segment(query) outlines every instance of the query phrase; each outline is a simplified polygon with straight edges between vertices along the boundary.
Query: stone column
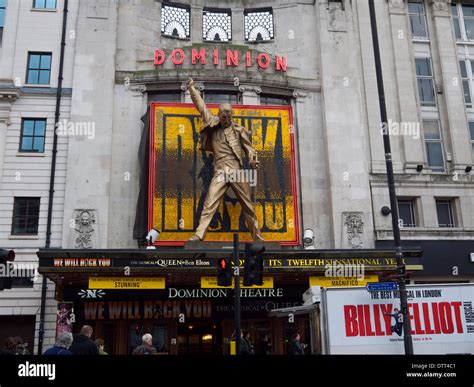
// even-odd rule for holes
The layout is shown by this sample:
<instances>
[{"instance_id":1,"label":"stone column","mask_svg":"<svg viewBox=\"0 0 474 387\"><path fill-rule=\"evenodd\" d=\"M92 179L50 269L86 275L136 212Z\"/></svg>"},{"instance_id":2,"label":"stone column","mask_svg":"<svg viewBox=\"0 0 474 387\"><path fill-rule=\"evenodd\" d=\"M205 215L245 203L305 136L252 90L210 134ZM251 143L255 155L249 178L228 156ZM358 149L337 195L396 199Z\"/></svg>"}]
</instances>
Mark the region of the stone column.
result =
<instances>
[{"instance_id":1,"label":"stone column","mask_svg":"<svg viewBox=\"0 0 474 387\"><path fill-rule=\"evenodd\" d=\"M440 63L442 78L441 80L444 92L444 100L446 108L446 114L450 138L445 138L445 143L450 140L452 149L453 161L452 166L453 172L458 171L464 173L465 166L472 164L472 160L468 130L468 126L462 89L462 83L459 81L458 58L457 46L452 33L452 27L450 7L450 0L430 0L433 17L434 30L432 34L432 38L436 42L439 55L437 59ZM456 78L459 82L453 82Z\"/></svg>"},{"instance_id":2,"label":"stone column","mask_svg":"<svg viewBox=\"0 0 474 387\"><path fill-rule=\"evenodd\" d=\"M245 85L239 85L239 90L242 94L242 104L247 105L258 105L260 104L260 100L259 95L261 93L261 89L259 86Z\"/></svg>"},{"instance_id":3,"label":"stone column","mask_svg":"<svg viewBox=\"0 0 474 387\"><path fill-rule=\"evenodd\" d=\"M368 139L363 114L363 95L361 89L362 70L357 59L357 48L358 42L354 30L352 15L355 5L346 2L344 11L339 3L319 1L319 21L321 48L320 54L321 72L323 123L327 149L326 153L329 179L329 212L332 219L332 226L334 238L334 248L342 248L347 244L343 232L343 214L347 212L363 213L366 220L362 233L371 237L371 241L358 247L369 248L373 243L373 230L368 160L366 156Z\"/></svg>"}]
</instances>

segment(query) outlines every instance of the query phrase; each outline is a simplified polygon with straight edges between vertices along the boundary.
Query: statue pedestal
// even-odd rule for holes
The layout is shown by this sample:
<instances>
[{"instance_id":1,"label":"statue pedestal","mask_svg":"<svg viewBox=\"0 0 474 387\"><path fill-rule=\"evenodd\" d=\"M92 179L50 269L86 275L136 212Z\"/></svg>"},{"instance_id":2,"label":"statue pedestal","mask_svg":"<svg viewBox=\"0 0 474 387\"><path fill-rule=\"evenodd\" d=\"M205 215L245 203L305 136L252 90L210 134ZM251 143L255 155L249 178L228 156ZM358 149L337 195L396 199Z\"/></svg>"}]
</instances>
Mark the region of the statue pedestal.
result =
<instances>
[{"instance_id":1,"label":"statue pedestal","mask_svg":"<svg viewBox=\"0 0 474 387\"><path fill-rule=\"evenodd\" d=\"M229 241L228 242L206 241L187 241L184 246L184 250L199 250L203 251L208 250L218 250L233 251L233 242ZM282 250L280 243L276 242L259 241L257 242L249 242L256 244L265 246L266 250ZM245 249L245 242L239 242L239 250L242 251Z\"/></svg>"}]
</instances>

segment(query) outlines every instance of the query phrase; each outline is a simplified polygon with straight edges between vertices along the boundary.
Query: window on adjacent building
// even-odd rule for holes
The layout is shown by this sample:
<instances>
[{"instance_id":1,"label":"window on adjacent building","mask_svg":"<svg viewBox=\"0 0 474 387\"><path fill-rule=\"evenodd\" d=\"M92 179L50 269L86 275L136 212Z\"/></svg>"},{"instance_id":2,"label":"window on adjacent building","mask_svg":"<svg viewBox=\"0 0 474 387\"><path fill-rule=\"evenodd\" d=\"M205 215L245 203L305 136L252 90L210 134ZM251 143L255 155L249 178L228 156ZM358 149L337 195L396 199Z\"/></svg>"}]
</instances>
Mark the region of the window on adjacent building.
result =
<instances>
[{"instance_id":1,"label":"window on adjacent building","mask_svg":"<svg viewBox=\"0 0 474 387\"><path fill-rule=\"evenodd\" d=\"M417 225L415 211L415 199L398 199L398 206L400 225L403 227L416 227Z\"/></svg>"},{"instance_id":2,"label":"window on adjacent building","mask_svg":"<svg viewBox=\"0 0 474 387\"><path fill-rule=\"evenodd\" d=\"M472 157L474 161L474 122L472 121L470 121L469 123L470 137L471 143Z\"/></svg>"},{"instance_id":3,"label":"window on adjacent building","mask_svg":"<svg viewBox=\"0 0 474 387\"><path fill-rule=\"evenodd\" d=\"M461 34L460 21L458 12L458 8L456 4L457 3L452 3L451 6L451 10L453 22L453 27L456 39L461 39Z\"/></svg>"},{"instance_id":4,"label":"window on adjacent building","mask_svg":"<svg viewBox=\"0 0 474 387\"><path fill-rule=\"evenodd\" d=\"M261 94L260 97L260 104L263 105L286 105L290 104L290 97L284 96L271 95Z\"/></svg>"},{"instance_id":5,"label":"window on adjacent building","mask_svg":"<svg viewBox=\"0 0 474 387\"><path fill-rule=\"evenodd\" d=\"M34 0L33 8L38 9L56 9L56 0Z\"/></svg>"},{"instance_id":6,"label":"window on adjacent building","mask_svg":"<svg viewBox=\"0 0 474 387\"><path fill-rule=\"evenodd\" d=\"M170 4L163 3L161 13L161 29L162 35L170 37L181 38L190 38L190 7L186 5L182 5Z\"/></svg>"},{"instance_id":7,"label":"window on adjacent building","mask_svg":"<svg viewBox=\"0 0 474 387\"><path fill-rule=\"evenodd\" d=\"M14 197L14 204L12 226L12 235L36 235L38 232L40 198L28 197Z\"/></svg>"},{"instance_id":8,"label":"window on adjacent building","mask_svg":"<svg viewBox=\"0 0 474 387\"><path fill-rule=\"evenodd\" d=\"M27 84L36 85L47 85L50 83L51 63L52 53L29 53L28 59L27 80Z\"/></svg>"},{"instance_id":9,"label":"window on adjacent building","mask_svg":"<svg viewBox=\"0 0 474 387\"><path fill-rule=\"evenodd\" d=\"M207 41L222 42L227 42L232 40L232 18L230 10L218 9L204 9L203 14L203 40Z\"/></svg>"},{"instance_id":10,"label":"window on adjacent building","mask_svg":"<svg viewBox=\"0 0 474 387\"><path fill-rule=\"evenodd\" d=\"M435 82L432 69L431 62L431 58L416 58L416 69L418 84L420 102L422 107L436 107Z\"/></svg>"},{"instance_id":11,"label":"window on adjacent building","mask_svg":"<svg viewBox=\"0 0 474 387\"><path fill-rule=\"evenodd\" d=\"M437 215L438 219L438 223L439 227L456 227L456 224L454 214L454 200L450 199L437 199L436 202Z\"/></svg>"},{"instance_id":12,"label":"window on adjacent building","mask_svg":"<svg viewBox=\"0 0 474 387\"><path fill-rule=\"evenodd\" d=\"M445 172L442 140L440 128L438 120L423 120L423 126L424 140L426 149L427 157L428 164L434 172Z\"/></svg>"},{"instance_id":13,"label":"window on adjacent building","mask_svg":"<svg viewBox=\"0 0 474 387\"><path fill-rule=\"evenodd\" d=\"M236 104L240 103L238 93L215 91L204 91L204 99L206 103L218 103L220 104L225 103Z\"/></svg>"},{"instance_id":14,"label":"window on adjacent building","mask_svg":"<svg viewBox=\"0 0 474 387\"><path fill-rule=\"evenodd\" d=\"M45 137L46 127L46 119L22 119L22 126L20 144L19 152L35 152L40 153L44 152Z\"/></svg>"},{"instance_id":15,"label":"window on adjacent building","mask_svg":"<svg viewBox=\"0 0 474 387\"><path fill-rule=\"evenodd\" d=\"M472 73L468 71L469 64L470 65L469 61L466 61L463 60L459 61L460 66L460 70L463 88L463 91L465 103L467 108L472 108L471 87L471 77L467 74L471 74Z\"/></svg>"},{"instance_id":16,"label":"window on adjacent building","mask_svg":"<svg viewBox=\"0 0 474 387\"><path fill-rule=\"evenodd\" d=\"M4 22L6 7L6 0L0 0L0 28L3 28L4 26Z\"/></svg>"},{"instance_id":17,"label":"window on adjacent building","mask_svg":"<svg viewBox=\"0 0 474 387\"><path fill-rule=\"evenodd\" d=\"M456 39L461 40L474 40L474 4L466 4L458 2L451 2L451 10L453 22L453 26Z\"/></svg>"},{"instance_id":18,"label":"window on adjacent building","mask_svg":"<svg viewBox=\"0 0 474 387\"><path fill-rule=\"evenodd\" d=\"M244 26L245 40L249 42L260 42L272 40L274 36L273 33L273 13L271 7L270 9L250 10L244 10Z\"/></svg>"},{"instance_id":19,"label":"window on adjacent building","mask_svg":"<svg viewBox=\"0 0 474 387\"><path fill-rule=\"evenodd\" d=\"M426 19L426 15L424 5L421 0L415 1L417 0L410 0L408 3L408 10L410 19L411 31L413 38L428 38L427 24Z\"/></svg>"}]
</instances>

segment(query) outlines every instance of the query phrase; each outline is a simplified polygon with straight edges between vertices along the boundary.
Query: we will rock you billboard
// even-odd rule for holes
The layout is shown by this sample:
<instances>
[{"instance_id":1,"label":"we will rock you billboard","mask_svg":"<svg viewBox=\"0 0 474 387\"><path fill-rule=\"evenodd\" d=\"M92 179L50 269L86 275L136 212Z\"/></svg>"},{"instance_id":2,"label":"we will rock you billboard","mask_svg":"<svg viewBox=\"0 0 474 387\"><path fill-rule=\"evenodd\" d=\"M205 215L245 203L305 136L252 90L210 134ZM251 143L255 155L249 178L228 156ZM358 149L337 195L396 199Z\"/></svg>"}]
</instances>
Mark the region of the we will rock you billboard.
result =
<instances>
[{"instance_id":1,"label":"we will rock you billboard","mask_svg":"<svg viewBox=\"0 0 474 387\"><path fill-rule=\"evenodd\" d=\"M204 202L213 174L213 154L199 150L199 131L202 125L201 117L195 107L191 104L152 103L151 107L150 158L148 225L159 229L161 234L157 244L166 245L181 245L192 235L198 224ZM233 105L234 121L248 129L252 143L258 153L260 164L255 180L250 179L252 198L255 204L258 222L265 240L279 242L286 245L297 245L299 240L299 229L297 209L297 190L295 170L295 157L291 107L281 106L261 106ZM206 241L232 241L233 233L238 232L240 240L252 240L246 227L241 206L230 186L212 221L205 238ZM218 105L209 103L208 107L213 114L217 114Z\"/></svg>"}]
</instances>

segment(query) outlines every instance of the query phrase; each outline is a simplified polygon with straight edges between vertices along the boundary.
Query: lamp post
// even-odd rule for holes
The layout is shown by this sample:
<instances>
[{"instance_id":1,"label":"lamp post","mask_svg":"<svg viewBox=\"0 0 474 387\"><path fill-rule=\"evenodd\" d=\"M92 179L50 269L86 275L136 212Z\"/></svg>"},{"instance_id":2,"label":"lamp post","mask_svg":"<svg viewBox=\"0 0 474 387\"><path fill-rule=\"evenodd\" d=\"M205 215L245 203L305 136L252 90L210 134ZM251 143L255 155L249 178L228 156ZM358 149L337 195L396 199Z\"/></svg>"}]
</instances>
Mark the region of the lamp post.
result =
<instances>
[{"instance_id":1,"label":"lamp post","mask_svg":"<svg viewBox=\"0 0 474 387\"><path fill-rule=\"evenodd\" d=\"M403 259L399 221L398 207L395 189L395 183L389 134L389 130L383 130L383 138L390 202L394 243L395 248L401 310L403 315L403 327L405 355L413 355L413 346L407 302L407 293L405 281L406 275L406 268ZM380 111L382 123L386 129L387 121L387 115L380 51L378 37L374 0L368 0L375 62Z\"/></svg>"}]
</instances>

